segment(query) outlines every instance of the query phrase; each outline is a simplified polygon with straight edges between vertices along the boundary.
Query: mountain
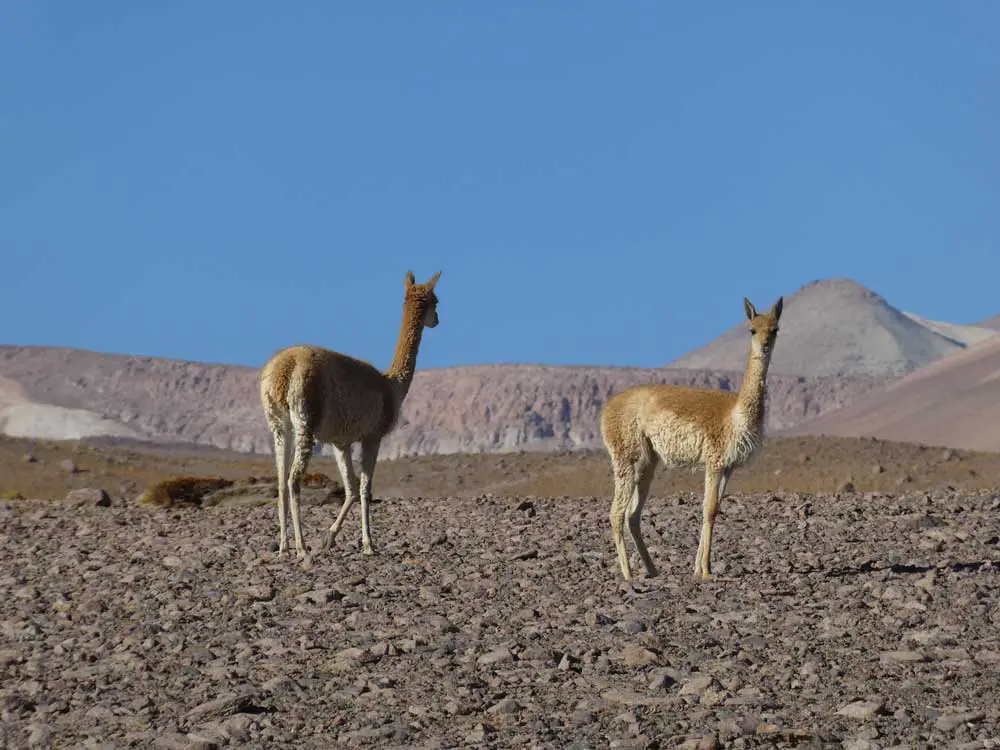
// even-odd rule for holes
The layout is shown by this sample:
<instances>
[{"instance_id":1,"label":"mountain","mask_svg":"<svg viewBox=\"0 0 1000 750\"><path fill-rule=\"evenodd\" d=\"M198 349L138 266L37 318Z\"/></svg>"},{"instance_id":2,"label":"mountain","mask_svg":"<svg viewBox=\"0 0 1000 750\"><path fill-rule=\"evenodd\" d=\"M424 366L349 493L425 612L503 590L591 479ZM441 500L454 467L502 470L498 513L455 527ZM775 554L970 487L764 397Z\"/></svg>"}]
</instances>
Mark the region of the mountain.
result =
<instances>
[{"instance_id":1,"label":"mountain","mask_svg":"<svg viewBox=\"0 0 1000 750\"><path fill-rule=\"evenodd\" d=\"M935 328L948 324L935 324L907 315L888 304L881 296L849 279L838 278L811 282L785 300L778 338L770 370L774 375L797 375L827 377L841 375L859 375L873 377L899 377L963 349L966 343L960 338L951 338ZM743 370L747 355L747 328L744 320L717 339L671 363L670 367L718 370ZM974 338L976 333L964 332Z\"/></svg>"},{"instance_id":2,"label":"mountain","mask_svg":"<svg viewBox=\"0 0 1000 750\"><path fill-rule=\"evenodd\" d=\"M998 328L993 328L983 325L964 325L930 320L909 312L904 312L903 314L923 326L966 347L975 345L1000 334L1000 322L997 323Z\"/></svg>"},{"instance_id":3,"label":"mountain","mask_svg":"<svg viewBox=\"0 0 1000 750\"><path fill-rule=\"evenodd\" d=\"M590 448L601 448L598 421L601 406L610 395L636 383L667 382L714 388L737 389L743 374L692 370L524 365L486 365L418 371L404 406L399 425L385 443L380 455L392 457L411 454ZM271 441L258 399L257 369L47 347L6 347L0 347L0 375L22 402L39 406L85 411L148 440L194 443L247 452L271 453ZM777 376L769 379L769 426L773 429L788 426L838 407L882 385L882 380L870 378L810 378ZM54 426L36 422L33 427L50 437Z\"/></svg>"},{"instance_id":4,"label":"mountain","mask_svg":"<svg viewBox=\"0 0 1000 750\"><path fill-rule=\"evenodd\" d=\"M782 432L789 435L819 434L843 436L866 436L975 450L1000 451L1000 336L933 363L881 390L873 391L840 409L802 423Z\"/></svg>"},{"instance_id":5,"label":"mountain","mask_svg":"<svg viewBox=\"0 0 1000 750\"><path fill-rule=\"evenodd\" d=\"M1000 331L1000 315L997 315L981 322L977 324L977 326L994 330Z\"/></svg>"}]
</instances>

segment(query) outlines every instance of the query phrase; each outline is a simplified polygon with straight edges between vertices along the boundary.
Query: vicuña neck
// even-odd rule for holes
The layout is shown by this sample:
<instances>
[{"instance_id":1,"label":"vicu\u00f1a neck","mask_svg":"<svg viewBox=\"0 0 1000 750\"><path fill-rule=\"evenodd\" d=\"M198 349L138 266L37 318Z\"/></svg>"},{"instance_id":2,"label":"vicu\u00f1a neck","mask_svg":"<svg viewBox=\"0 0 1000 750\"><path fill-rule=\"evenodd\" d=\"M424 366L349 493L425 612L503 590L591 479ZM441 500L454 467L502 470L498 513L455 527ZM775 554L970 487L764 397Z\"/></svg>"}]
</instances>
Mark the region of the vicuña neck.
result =
<instances>
[{"instance_id":1,"label":"vicu\u00f1a neck","mask_svg":"<svg viewBox=\"0 0 1000 750\"><path fill-rule=\"evenodd\" d=\"M423 330L423 321L419 309L407 301L404 306L401 330L392 362L386 374L388 378L396 383L399 389L400 400L407 393L415 373L417 357Z\"/></svg>"},{"instance_id":2,"label":"vicu\u00f1a neck","mask_svg":"<svg viewBox=\"0 0 1000 750\"><path fill-rule=\"evenodd\" d=\"M769 364L769 358L756 356L751 352L746 367L738 398L738 404L750 425L758 425L762 422L764 414L764 404L766 388L766 377Z\"/></svg>"}]
</instances>

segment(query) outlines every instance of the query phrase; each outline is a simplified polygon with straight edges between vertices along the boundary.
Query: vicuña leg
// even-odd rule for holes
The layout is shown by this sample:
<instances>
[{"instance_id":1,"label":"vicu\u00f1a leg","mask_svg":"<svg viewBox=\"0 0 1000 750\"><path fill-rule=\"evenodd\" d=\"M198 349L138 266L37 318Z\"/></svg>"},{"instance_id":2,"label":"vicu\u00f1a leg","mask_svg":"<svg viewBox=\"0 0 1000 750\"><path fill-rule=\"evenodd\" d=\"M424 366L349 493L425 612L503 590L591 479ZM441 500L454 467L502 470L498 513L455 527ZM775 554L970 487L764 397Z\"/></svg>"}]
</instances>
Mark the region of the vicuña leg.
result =
<instances>
[{"instance_id":1,"label":"vicu\u00f1a leg","mask_svg":"<svg viewBox=\"0 0 1000 750\"><path fill-rule=\"evenodd\" d=\"M640 528L643 506L648 497L649 490L655 473L655 463L649 462L636 469L639 476L628 507L628 524L630 533L646 571L647 577L653 577L657 576L657 570L649 554L643 539Z\"/></svg>"},{"instance_id":2,"label":"vicu\u00f1a leg","mask_svg":"<svg viewBox=\"0 0 1000 750\"><path fill-rule=\"evenodd\" d=\"M287 547L286 510L288 498L288 473L290 462L290 453L291 445L288 438L289 426L284 420L269 414L268 419L269 426L272 432L278 487L277 507L279 526L279 543L278 556L284 555Z\"/></svg>"},{"instance_id":3,"label":"vicu\u00f1a leg","mask_svg":"<svg viewBox=\"0 0 1000 750\"><path fill-rule=\"evenodd\" d=\"M346 516L359 494L358 480L354 470L351 452L351 444L345 446L333 446L334 455L340 472L345 493L345 498L341 508L335 520L322 539L321 548L325 550L332 546L344 523Z\"/></svg>"},{"instance_id":4,"label":"vicu\u00f1a leg","mask_svg":"<svg viewBox=\"0 0 1000 750\"><path fill-rule=\"evenodd\" d=\"M374 555L374 550L370 530L370 506L372 495L372 483L380 446L380 438L362 440L361 447L361 475L359 485L359 490L361 506L361 530L363 554L368 555Z\"/></svg>"},{"instance_id":5,"label":"vicu\u00f1a leg","mask_svg":"<svg viewBox=\"0 0 1000 750\"><path fill-rule=\"evenodd\" d=\"M731 467L723 470L723 471L719 486L718 496L719 504L724 499L727 485L734 469Z\"/></svg>"},{"instance_id":6,"label":"vicu\u00f1a leg","mask_svg":"<svg viewBox=\"0 0 1000 750\"><path fill-rule=\"evenodd\" d=\"M702 580L711 580L710 562L713 527L716 514L718 509L720 484L723 476L723 471L710 468L706 468L705 481L705 491L703 503L703 520L698 550L696 556L694 575Z\"/></svg>"},{"instance_id":7,"label":"vicu\u00f1a leg","mask_svg":"<svg viewBox=\"0 0 1000 750\"><path fill-rule=\"evenodd\" d=\"M614 495L610 512L610 520L613 538L622 574L625 580L631 580L632 576L624 535L626 515L632 498L637 490L637 481L633 465L622 466L613 460L614 488Z\"/></svg>"},{"instance_id":8,"label":"vicu\u00f1a leg","mask_svg":"<svg viewBox=\"0 0 1000 750\"><path fill-rule=\"evenodd\" d=\"M294 532L297 557L301 559L307 556L301 529L299 510L299 503L302 478L306 472L311 456L313 444L313 433L304 420L293 417L294 435L295 444L289 477L289 508Z\"/></svg>"}]
</instances>

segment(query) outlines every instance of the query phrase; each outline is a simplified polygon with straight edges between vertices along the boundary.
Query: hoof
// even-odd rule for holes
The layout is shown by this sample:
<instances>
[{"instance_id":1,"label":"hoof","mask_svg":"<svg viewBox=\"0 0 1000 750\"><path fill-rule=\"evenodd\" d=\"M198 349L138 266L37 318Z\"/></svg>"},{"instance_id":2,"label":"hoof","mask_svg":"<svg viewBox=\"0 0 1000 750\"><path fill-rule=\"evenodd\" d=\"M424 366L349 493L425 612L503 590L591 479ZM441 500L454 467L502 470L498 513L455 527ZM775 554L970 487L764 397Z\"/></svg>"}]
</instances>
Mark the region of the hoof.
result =
<instances>
[{"instance_id":1,"label":"hoof","mask_svg":"<svg viewBox=\"0 0 1000 750\"><path fill-rule=\"evenodd\" d=\"M335 537L329 530L323 535L320 546L320 550L324 551L329 549L333 544Z\"/></svg>"},{"instance_id":2,"label":"hoof","mask_svg":"<svg viewBox=\"0 0 1000 750\"><path fill-rule=\"evenodd\" d=\"M375 554L375 551L372 545L364 545L362 550L363 554L367 556L371 556Z\"/></svg>"}]
</instances>

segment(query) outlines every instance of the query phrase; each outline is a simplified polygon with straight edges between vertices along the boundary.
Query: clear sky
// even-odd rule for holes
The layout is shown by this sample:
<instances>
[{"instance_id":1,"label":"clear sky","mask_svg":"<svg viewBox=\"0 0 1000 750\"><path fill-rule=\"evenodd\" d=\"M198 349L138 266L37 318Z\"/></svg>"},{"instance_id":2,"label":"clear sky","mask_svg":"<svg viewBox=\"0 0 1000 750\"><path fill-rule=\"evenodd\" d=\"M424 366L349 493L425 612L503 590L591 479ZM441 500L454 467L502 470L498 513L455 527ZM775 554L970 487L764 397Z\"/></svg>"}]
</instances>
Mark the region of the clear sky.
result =
<instances>
[{"instance_id":1,"label":"clear sky","mask_svg":"<svg viewBox=\"0 0 1000 750\"><path fill-rule=\"evenodd\" d=\"M660 366L740 322L744 294L761 308L813 279L846 275L874 289L895 305L931 318L970 323L1000 311L1000 2L569 2L306 2L105 1L0 4L0 343L64 345L105 351L260 365L277 347L314 342L387 366L398 332L405 271L423 280L438 270L441 325L424 337L420 368L494 362Z\"/></svg>"}]
</instances>

